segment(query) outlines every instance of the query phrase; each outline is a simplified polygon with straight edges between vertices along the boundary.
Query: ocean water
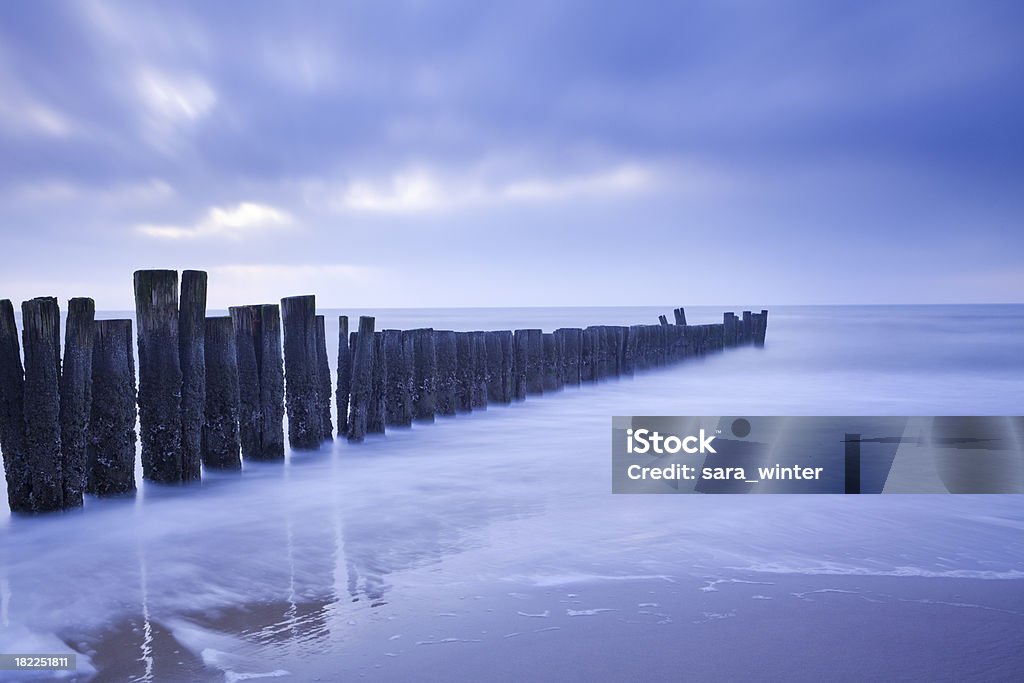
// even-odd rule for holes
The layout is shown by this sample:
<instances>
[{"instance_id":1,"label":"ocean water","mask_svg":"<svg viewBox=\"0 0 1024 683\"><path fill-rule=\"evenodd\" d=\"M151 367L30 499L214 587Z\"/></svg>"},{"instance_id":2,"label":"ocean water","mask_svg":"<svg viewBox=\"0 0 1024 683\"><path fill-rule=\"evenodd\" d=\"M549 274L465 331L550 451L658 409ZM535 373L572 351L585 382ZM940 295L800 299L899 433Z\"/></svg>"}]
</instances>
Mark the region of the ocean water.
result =
<instances>
[{"instance_id":1,"label":"ocean water","mask_svg":"<svg viewBox=\"0 0 1024 683\"><path fill-rule=\"evenodd\" d=\"M766 347L737 349L661 369L387 433L354 447L340 440L313 453L290 454L284 465L249 465L239 474L208 473L199 486L143 487L134 499L88 500L84 511L35 519L12 518L0 507L0 652L78 652L80 672L64 680L234 681L265 677L283 680L595 680L709 678L848 680L870 678L1015 680L1024 666L1024 497L1011 495L833 496L613 496L610 492L610 428L612 415L1014 415L1024 406L1024 306L770 307ZM350 315L377 314L377 327L473 330L654 322L663 308L629 308L340 311ZM687 309L690 323L717 322L724 307ZM330 354L336 356L336 310L327 313Z\"/></svg>"}]
</instances>

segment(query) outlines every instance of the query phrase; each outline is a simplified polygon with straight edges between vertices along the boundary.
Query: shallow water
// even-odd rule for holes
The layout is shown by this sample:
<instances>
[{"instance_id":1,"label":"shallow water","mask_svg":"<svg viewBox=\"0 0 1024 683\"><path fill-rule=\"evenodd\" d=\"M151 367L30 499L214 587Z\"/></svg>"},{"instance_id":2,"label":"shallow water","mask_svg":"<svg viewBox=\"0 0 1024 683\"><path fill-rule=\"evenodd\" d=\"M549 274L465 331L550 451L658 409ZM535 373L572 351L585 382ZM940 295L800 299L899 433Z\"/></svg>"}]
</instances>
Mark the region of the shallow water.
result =
<instances>
[{"instance_id":1,"label":"shallow water","mask_svg":"<svg viewBox=\"0 0 1024 683\"><path fill-rule=\"evenodd\" d=\"M907 678L1005 676L1024 667L1024 499L1019 496L614 496L610 494L609 443L611 415L1018 414L1024 401L1024 306L931 306L909 307L772 308L765 349L743 348L620 380L561 392L368 439L359 447L336 441L314 453L290 454L284 465L246 466L242 474L208 474L201 485L185 488L144 487L133 500L88 500L84 511L39 519L12 519L0 510L0 651L53 652L79 650L80 669L99 671L91 680L240 680L260 674L294 681L363 675L369 679L450 678L536 679L710 676L815 679L900 673ZM652 322L665 308L378 311L377 327L472 330ZM687 310L690 323L717 322L723 308Z\"/></svg>"}]
</instances>

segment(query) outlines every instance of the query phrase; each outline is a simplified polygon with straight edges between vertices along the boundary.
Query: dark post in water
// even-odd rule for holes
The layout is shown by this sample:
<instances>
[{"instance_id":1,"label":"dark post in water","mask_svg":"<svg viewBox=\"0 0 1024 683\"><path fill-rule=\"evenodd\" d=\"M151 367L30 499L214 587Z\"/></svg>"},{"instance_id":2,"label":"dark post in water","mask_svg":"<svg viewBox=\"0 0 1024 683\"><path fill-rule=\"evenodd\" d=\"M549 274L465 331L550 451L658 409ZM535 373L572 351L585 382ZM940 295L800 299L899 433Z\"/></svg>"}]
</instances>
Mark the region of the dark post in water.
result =
<instances>
[{"instance_id":1,"label":"dark post in water","mask_svg":"<svg viewBox=\"0 0 1024 683\"><path fill-rule=\"evenodd\" d=\"M434 331L430 328L422 328L408 331L404 334L411 335L413 342L413 363L414 380L412 401L414 421L424 423L435 422L436 400L435 393L437 368L436 351L434 343Z\"/></svg>"},{"instance_id":2,"label":"dark post in water","mask_svg":"<svg viewBox=\"0 0 1024 683\"><path fill-rule=\"evenodd\" d=\"M281 342L280 313L277 305L265 304L229 308L235 334L239 378L240 412L239 417L242 458L257 460L279 460L284 458L284 381Z\"/></svg>"},{"instance_id":3,"label":"dark post in water","mask_svg":"<svg viewBox=\"0 0 1024 683\"><path fill-rule=\"evenodd\" d=\"M323 315L317 315L315 319L316 331L317 372L318 380L318 399L321 427L321 441L333 440L333 425L331 415L332 382L326 346L326 332L325 319Z\"/></svg>"},{"instance_id":4,"label":"dark post in water","mask_svg":"<svg viewBox=\"0 0 1024 683\"><path fill-rule=\"evenodd\" d=\"M139 356L139 390L138 394L141 431L142 462L144 478L159 483L179 483L183 480L181 403L182 375L180 361L178 311L178 276L175 270L141 270L134 273L135 298Z\"/></svg>"},{"instance_id":5,"label":"dark post in water","mask_svg":"<svg viewBox=\"0 0 1024 683\"><path fill-rule=\"evenodd\" d=\"M69 302L66 324L64 358L60 384L60 415L64 508L81 507L87 482L88 446L90 414L92 398L92 363L94 338L95 304L91 298L73 298Z\"/></svg>"},{"instance_id":6,"label":"dark post in water","mask_svg":"<svg viewBox=\"0 0 1024 683\"><path fill-rule=\"evenodd\" d=\"M25 453L28 466L31 492L31 507L33 512L46 512L63 508L63 480L60 429L59 366L60 362L59 331L59 310L56 298L42 296L22 303L24 363L24 397Z\"/></svg>"},{"instance_id":7,"label":"dark post in water","mask_svg":"<svg viewBox=\"0 0 1024 683\"><path fill-rule=\"evenodd\" d=\"M201 445L202 464L209 469L241 469L239 425L239 383L236 341L232 319L228 317L210 317L205 320L205 403Z\"/></svg>"},{"instance_id":8,"label":"dark post in water","mask_svg":"<svg viewBox=\"0 0 1024 683\"><path fill-rule=\"evenodd\" d=\"M372 397L373 359L375 346L374 329L375 318L371 316L360 316L353 354L348 441L359 442L363 440L367 432L367 421L370 401Z\"/></svg>"},{"instance_id":9,"label":"dark post in water","mask_svg":"<svg viewBox=\"0 0 1024 683\"><path fill-rule=\"evenodd\" d=\"M136 402L135 369L131 319L95 321L92 367L92 398L87 456L87 492L99 496L128 494L135 491L136 417Z\"/></svg>"},{"instance_id":10,"label":"dark post in water","mask_svg":"<svg viewBox=\"0 0 1024 683\"><path fill-rule=\"evenodd\" d=\"M349 402L351 382L351 357L352 351L349 345L348 317L343 315L339 317L339 341L336 394L337 421L338 423L337 432L340 437L348 434L348 424Z\"/></svg>"},{"instance_id":11,"label":"dark post in water","mask_svg":"<svg viewBox=\"0 0 1024 683\"><path fill-rule=\"evenodd\" d=\"M182 481L199 481L201 474L201 443L205 404L205 322L207 295L207 272L184 269L181 276L181 292L179 314L180 363L182 376L181 403L182 445Z\"/></svg>"},{"instance_id":12,"label":"dark post in water","mask_svg":"<svg viewBox=\"0 0 1024 683\"><path fill-rule=\"evenodd\" d=\"M317 449L320 445L323 431L320 416L318 384L315 311L315 297L311 295L282 298L281 311L283 324L286 402L289 442L292 448L298 450Z\"/></svg>"},{"instance_id":13,"label":"dark post in water","mask_svg":"<svg viewBox=\"0 0 1024 683\"><path fill-rule=\"evenodd\" d=\"M3 453L3 460L6 477L9 507L13 513L26 513L31 511L31 487L28 475L28 467L24 447L24 374L13 305L11 300L0 300L0 449Z\"/></svg>"}]
</instances>

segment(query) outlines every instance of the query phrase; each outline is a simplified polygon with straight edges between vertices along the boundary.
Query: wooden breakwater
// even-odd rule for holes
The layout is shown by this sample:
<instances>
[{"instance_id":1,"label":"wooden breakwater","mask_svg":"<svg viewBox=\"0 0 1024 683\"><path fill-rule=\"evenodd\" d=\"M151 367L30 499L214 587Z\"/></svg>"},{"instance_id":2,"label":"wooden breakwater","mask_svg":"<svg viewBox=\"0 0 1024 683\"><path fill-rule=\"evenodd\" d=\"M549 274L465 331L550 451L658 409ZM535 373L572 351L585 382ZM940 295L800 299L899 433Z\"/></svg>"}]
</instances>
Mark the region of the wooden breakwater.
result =
<instances>
[{"instance_id":1,"label":"wooden breakwater","mask_svg":"<svg viewBox=\"0 0 1024 683\"><path fill-rule=\"evenodd\" d=\"M49 296L23 302L20 342L11 300L0 300L0 439L11 512L37 513L82 507L84 495L121 495L135 491L135 457L138 438L144 479L161 484L181 484L200 480L203 469L241 469L243 461L283 460L285 453L285 415L288 443L293 450L314 450L336 435L354 444L390 428L403 428L561 390L625 376L738 346L764 346L768 311L726 312L720 324L688 325L683 308L673 310L673 324L662 314L657 324L576 328L457 331L428 328L378 330L373 316L361 316L351 332L347 316L338 317L338 356L333 377L327 356L328 321L317 313L314 295L285 297L278 303L230 307L228 316L206 316L207 274L201 271L182 271L160 270L135 272L135 340L131 320L95 320L95 303L86 297L69 300L62 356L59 303Z\"/></svg>"}]
</instances>

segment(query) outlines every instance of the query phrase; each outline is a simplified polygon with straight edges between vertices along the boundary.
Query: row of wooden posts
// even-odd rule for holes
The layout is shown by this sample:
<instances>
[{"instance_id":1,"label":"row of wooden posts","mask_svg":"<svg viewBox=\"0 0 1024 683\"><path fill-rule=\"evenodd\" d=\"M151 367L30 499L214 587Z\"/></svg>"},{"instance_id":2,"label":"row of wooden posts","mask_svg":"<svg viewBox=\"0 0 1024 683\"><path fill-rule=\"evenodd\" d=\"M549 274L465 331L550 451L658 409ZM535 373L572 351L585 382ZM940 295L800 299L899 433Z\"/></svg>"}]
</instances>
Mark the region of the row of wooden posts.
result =
<instances>
[{"instance_id":1,"label":"row of wooden posts","mask_svg":"<svg viewBox=\"0 0 1024 683\"><path fill-rule=\"evenodd\" d=\"M174 270L143 270L134 274L138 359L138 395L131 320L96 320L93 299L70 299L61 363L59 302L53 297L36 298L22 303L22 359L12 302L0 300L0 438L11 512L33 513L80 507L85 493L103 496L134 492L137 416L144 479L166 484L199 481L202 468L239 469L242 460L282 460L285 455L284 417L287 413L288 443L295 450L316 449L336 434L352 442L399 427L520 400L532 395L625 375L740 344L764 345L768 311L725 314L723 324L687 325L683 308L674 310L675 325L660 315L660 324L577 328L459 332L427 328L376 331L374 317L361 316L350 334L347 316L339 316L339 349L334 386L327 358L325 318L316 314L314 295L287 297L281 303L232 307L225 317L206 317L207 273L185 270L180 279ZM337 425L332 424L331 398L336 402Z\"/></svg>"}]
</instances>

